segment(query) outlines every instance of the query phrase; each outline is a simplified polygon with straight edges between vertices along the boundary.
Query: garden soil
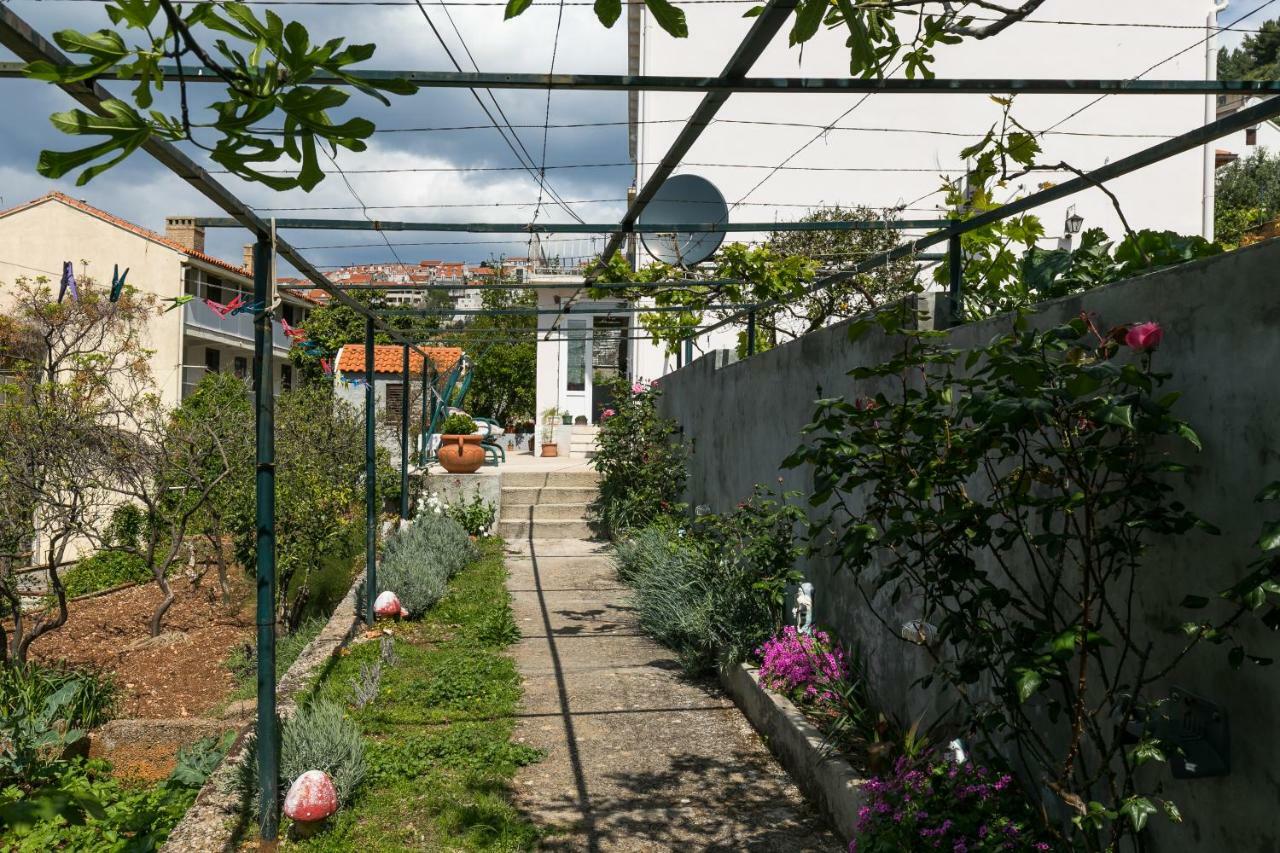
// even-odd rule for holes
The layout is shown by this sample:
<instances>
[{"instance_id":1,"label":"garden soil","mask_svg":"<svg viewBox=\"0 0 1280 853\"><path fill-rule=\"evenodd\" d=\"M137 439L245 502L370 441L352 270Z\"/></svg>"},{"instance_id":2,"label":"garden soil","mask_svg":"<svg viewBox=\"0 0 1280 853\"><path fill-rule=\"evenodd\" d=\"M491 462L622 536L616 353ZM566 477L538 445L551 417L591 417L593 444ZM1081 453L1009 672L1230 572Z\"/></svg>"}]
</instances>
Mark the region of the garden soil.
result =
<instances>
[{"instance_id":1,"label":"garden soil","mask_svg":"<svg viewBox=\"0 0 1280 853\"><path fill-rule=\"evenodd\" d=\"M151 639L147 623L163 595L154 584L145 584L101 596L70 602L67 625L37 639L31 647L33 659L93 665L116 674L121 690L120 718L168 719L203 716L223 703L234 687L234 678L224 663L235 647L253 640L253 615L245 606L250 583L240 572L232 571L232 608L222 607L213 577L206 576L201 587L194 589L185 578L175 578L171 583L176 599L163 621L162 635Z\"/></svg>"}]
</instances>

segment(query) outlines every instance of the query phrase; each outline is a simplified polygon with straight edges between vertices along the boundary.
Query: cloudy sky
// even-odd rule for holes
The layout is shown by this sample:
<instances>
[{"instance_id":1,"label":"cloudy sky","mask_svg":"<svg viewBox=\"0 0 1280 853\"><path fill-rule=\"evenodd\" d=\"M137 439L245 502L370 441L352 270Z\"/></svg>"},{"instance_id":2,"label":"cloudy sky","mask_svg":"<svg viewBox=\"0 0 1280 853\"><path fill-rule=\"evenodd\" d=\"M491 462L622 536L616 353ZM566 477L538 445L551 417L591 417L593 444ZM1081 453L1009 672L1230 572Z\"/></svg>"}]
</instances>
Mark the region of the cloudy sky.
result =
<instances>
[{"instance_id":1,"label":"cloudy sky","mask_svg":"<svg viewBox=\"0 0 1280 853\"><path fill-rule=\"evenodd\" d=\"M410 98L394 98L392 110L356 93L344 114L369 116L380 128L366 153L341 155L339 162L347 170L406 168L443 171L350 175L353 190L368 204L407 207L370 209L373 216L384 219L529 221L539 192L467 90L425 90ZM6 206L58 189L151 228L162 230L165 215L219 215L199 193L140 153L81 188L71 180L47 181L33 171L39 150L77 147L51 127L46 116L74 104L52 86L23 80L0 80L0 98L9 119L0 144L0 201ZM504 23L499 0L423 0L454 55L466 66L468 49L482 71L548 71L557 44L556 71L625 73L625 21L607 31L597 22L588 3L565 5L557 39L558 5L539 0L521 17ZM334 36L378 44L367 68L450 69L450 64L419 8L410 0L381 0L381 4L322 5L281 3L272 7L285 18L305 22L315 41ZM551 124L601 123L605 126L551 129L547 138L546 164L620 164L627 160L626 99L622 93L579 93L556 91L550 101ZM632 174L628 166L552 169L547 176L563 199L593 201L573 206L586 220L609 221L619 216ZM312 192L278 193L223 175L222 179L249 203L279 215L360 217L352 192L333 174ZM493 236L414 232L390 236L405 261L434 257L477 261L497 254L524 254L526 245ZM393 260L379 235L366 232L296 232L288 237L319 265ZM111 25L98 0L9 0L8 6L46 35L64 27L92 30ZM544 91L495 91L506 114L515 125L542 125L548 104ZM1256 8L1241 27L1280 15L1280 0L1237 0L1220 18L1225 24ZM209 250L228 259L238 258L245 235L234 230L210 233ZM535 161L542 161L543 135L540 126L517 129ZM558 238L557 252L572 256L593 251L588 241ZM543 207L539 219L561 221L568 217L555 207ZM206 101L218 93L218 86L196 87L195 94ZM470 126L479 129L390 132L399 129ZM1232 32L1222 40L1232 45L1242 36ZM284 210L324 206L349 209ZM476 167L494 171L448 171Z\"/></svg>"}]
</instances>

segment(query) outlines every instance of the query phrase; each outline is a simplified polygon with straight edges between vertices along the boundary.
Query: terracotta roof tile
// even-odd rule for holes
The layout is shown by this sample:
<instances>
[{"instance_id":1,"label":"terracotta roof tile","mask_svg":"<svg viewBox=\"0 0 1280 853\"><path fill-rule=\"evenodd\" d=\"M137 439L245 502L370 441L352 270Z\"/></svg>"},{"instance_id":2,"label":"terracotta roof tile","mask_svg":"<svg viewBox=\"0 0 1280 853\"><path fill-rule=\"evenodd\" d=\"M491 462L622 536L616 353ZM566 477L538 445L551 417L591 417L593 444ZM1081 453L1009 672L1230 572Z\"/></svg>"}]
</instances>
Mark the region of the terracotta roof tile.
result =
<instances>
[{"instance_id":1,"label":"terracotta roof tile","mask_svg":"<svg viewBox=\"0 0 1280 853\"><path fill-rule=\"evenodd\" d=\"M403 351L401 345L391 344L380 344L374 346L374 373L401 373L403 369ZM337 362L337 370L343 373L363 373L365 369L365 349L363 344L347 344L340 349ZM462 356L462 349L455 347L424 347L425 351L430 355L437 371L442 372L450 370ZM415 352L410 351L410 375L421 375L422 363L422 356Z\"/></svg>"},{"instance_id":2,"label":"terracotta roof tile","mask_svg":"<svg viewBox=\"0 0 1280 853\"><path fill-rule=\"evenodd\" d=\"M101 210L84 202L55 191L30 201L0 212L0 218L28 209L48 201L57 201L114 225L149 240L176 250L188 256L248 278L252 277L248 270L202 252L198 252L162 235Z\"/></svg>"}]
</instances>

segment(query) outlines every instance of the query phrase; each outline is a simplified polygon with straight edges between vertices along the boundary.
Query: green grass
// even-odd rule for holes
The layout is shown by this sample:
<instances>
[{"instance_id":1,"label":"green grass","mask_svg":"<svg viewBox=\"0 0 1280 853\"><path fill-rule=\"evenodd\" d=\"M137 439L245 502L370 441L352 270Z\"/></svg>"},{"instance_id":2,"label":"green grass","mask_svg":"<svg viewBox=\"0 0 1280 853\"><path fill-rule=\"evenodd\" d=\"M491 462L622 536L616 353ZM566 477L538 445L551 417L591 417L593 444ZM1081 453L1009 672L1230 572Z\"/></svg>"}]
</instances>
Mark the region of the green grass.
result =
<instances>
[{"instance_id":1,"label":"green grass","mask_svg":"<svg viewBox=\"0 0 1280 853\"><path fill-rule=\"evenodd\" d=\"M540 835L536 827L521 816L508 799L509 784L518 767L540 760L540 752L512 742L513 718L520 696L519 675L503 649L518 636L510 611L500 540L484 541L481 556L451 581L448 594L420 621L394 625L396 664L384 665L379 695L362 710L351 709L351 682L362 666L375 660L381 651L376 641L353 646L316 687L314 696L345 704L365 735L369 775L351 804L339 812L327 830L308 840L287 842L290 848L318 851L356 850L515 851L532 849Z\"/></svg>"}]
</instances>

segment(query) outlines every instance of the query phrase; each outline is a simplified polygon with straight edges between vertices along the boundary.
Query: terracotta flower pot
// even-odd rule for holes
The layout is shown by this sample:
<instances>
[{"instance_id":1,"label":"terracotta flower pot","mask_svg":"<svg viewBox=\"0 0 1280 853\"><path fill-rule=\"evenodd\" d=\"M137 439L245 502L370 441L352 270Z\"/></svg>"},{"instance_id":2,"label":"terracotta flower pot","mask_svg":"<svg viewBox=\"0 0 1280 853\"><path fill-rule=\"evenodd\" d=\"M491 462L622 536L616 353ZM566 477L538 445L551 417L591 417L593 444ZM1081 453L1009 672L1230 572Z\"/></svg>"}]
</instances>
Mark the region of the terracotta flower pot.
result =
<instances>
[{"instance_id":1,"label":"terracotta flower pot","mask_svg":"<svg viewBox=\"0 0 1280 853\"><path fill-rule=\"evenodd\" d=\"M558 457L558 445L554 443L544 443L542 446L542 451L541 455L544 457Z\"/></svg>"},{"instance_id":2,"label":"terracotta flower pot","mask_svg":"<svg viewBox=\"0 0 1280 853\"><path fill-rule=\"evenodd\" d=\"M441 437L441 444L438 455L440 463L448 473L475 473L483 464L485 455L481 443L481 435L452 435L446 434Z\"/></svg>"}]
</instances>

